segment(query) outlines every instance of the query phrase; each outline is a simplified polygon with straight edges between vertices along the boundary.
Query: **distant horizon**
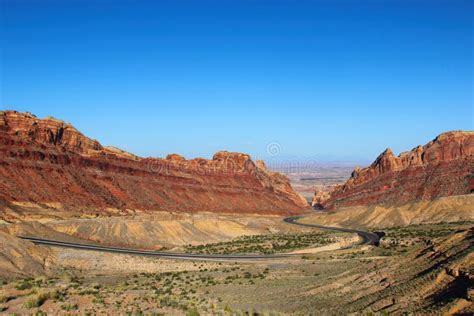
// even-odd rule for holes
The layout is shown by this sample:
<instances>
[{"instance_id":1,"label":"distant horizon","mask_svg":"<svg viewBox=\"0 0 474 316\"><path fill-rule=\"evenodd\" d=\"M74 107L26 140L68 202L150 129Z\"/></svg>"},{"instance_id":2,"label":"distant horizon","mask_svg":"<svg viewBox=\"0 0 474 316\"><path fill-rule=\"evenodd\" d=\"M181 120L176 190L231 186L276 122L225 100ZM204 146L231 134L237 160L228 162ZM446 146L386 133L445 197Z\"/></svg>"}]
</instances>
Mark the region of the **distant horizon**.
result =
<instances>
[{"instance_id":1,"label":"distant horizon","mask_svg":"<svg viewBox=\"0 0 474 316\"><path fill-rule=\"evenodd\" d=\"M308 156L282 155L281 152L281 144L274 142L267 144L265 155L261 156L253 155L251 153L243 151L238 153L249 154L253 160L263 160L269 163L273 162L277 164L290 164L293 162L302 162L319 163L326 165L346 165L353 166L351 165L370 164L376 157L371 160L364 159L356 160L346 160L340 157L325 157L321 158L316 156ZM229 150L218 150L212 153L208 156L194 156L192 157L186 156L178 152L173 152L165 153L160 156L144 155L140 155L134 152L125 149L116 145L112 144L103 143L99 137L92 137L85 133L74 124L74 122L62 119L62 118L49 115L44 116L40 116L30 111L21 111L10 108L5 108L0 110L1 111L15 111L21 113L28 113L40 119L53 118L62 121L66 124L69 124L75 128L86 137L87 137L98 142L105 147L114 147L139 157L144 158L166 158L167 155L173 154L177 154L184 157L185 159L189 160L197 158L212 159L214 154L220 151L227 151ZM277 152L272 154L272 145L276 146ZM237 151L229 151L233 152Z\"/></svg>"},{"instance_id":2,"label":"distant horizon","mask_svg":"<svg viewBox=\"0 0 474 316\"><path fill-rule=\"evenodd\" d=\"M370 163L389 146L396 154L427 143L441 133L454 130L474 130L473 103L473 2L461 0L449 1L334 1L240 1L224 3L220 1L88 1L23 1L3 0L0 30L3 39L0 54L0 108L33 113L40 118L51 116L71 123L86 136L99 140L104 145L117 147L142 157L164 157L170 153L177 153L189 159L197 157L211 158L215 152L223 150L248 153L253 157L274 160L311 159L325 163L337 161L343 162ZM268 152L272 144L277 147L278 154Z\"/></svg>"},{"instance_id":3,"label":"distant horizon","mask_svg":"<svg viewBox=\"0 0 474 316\"><path fill-rule=\"evenodd\" d=\"M284 155L280 153L282 149L280 144L276 142L272 142L267 145L266 150L266 154L262 156L257 156L245 151L239 152L245 154L249 154L253 160L264 160L270 169L275 170L289 169L296 167L306 169L311 167L328 166L350 167L352 166L365 167L371 164L383 151L370 159L345 159L340 157L316 156L308 156ZM45 119L49 117L62 121L66 124L70 124L85 136L97 141L104 147L115 147L128 152L142 158L160 158L164 159L168 154L178 154L189 160L197 158L212 159L214 154L220 151L227 151L225 150L218 150L210 154L210 156L201 156L189 157L177 152L169 152L161 156L141 155L127 150L113 144L105 144L100 139L89 136L76 127L74 123L54 116L39 116L29 111L20 111L9 108L0 110L3 111L16 111L22 113L29 113L35 116L39 119ZM455 132L459 131L464 132L468 130L452 130L439 133L423 143L417 144L410 148L394 153L397 156L403 153L414 149L419 145L423 146L433 140L440 135L449 132ZM394 150L389 146L383 150L389 149Z\"/></svg>"}]
</instances>

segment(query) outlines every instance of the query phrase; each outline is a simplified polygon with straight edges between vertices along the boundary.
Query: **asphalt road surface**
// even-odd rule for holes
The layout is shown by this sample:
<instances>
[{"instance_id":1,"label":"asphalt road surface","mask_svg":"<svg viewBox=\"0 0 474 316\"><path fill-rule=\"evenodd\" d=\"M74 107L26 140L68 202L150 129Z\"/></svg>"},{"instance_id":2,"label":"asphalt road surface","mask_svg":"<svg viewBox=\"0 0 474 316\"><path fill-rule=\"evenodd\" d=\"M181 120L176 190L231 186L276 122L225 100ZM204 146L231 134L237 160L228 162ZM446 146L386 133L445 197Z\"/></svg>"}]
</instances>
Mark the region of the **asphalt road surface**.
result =
<instances>
[{"instance_id":1,"label":"asphalt road surface","mask_svg":"<svg viewBox=\"0 0 474 316\"><path fill-rule=\"evenodd\" d=\"M351 233L355 233L361 237L359 244L366 244L371 245L378 246L380 237L377 234L365 231L354 229L337 227L325 226L314 224L308 224L297 222L302 216L291 216L293 217L288 217L284 219L285 222L301 226L317 228L322 229L338 231Z\"/></svg>"},{"instance_id":2,"label":"asphalt road surface","mask_svg":"<svg viewBox=\"0 0 474 316\"><path fill-rule=\"evenodd\" d=\"M36 244L49 246L97 251L115 253L158 257L172 259L195 260L218 261L247 261L271 259L286 258L295 255L289 254L253 255L231 255L209 254L176 253L170 252L151 251L127 248L114 247L67 242L45 239L35 237L19 236L19 238L30 241ZM303 224L296 221L302 216L294 216L283 219L287 223L302 226L353 233L357 233L361 238L360 244L378 245L379 237L375 234L369 232L347 228L331 227L324 226L313 224Z\"/></svg>"},{"instance_id":3,"label":"asphalt road surface","mask_svg":"<svg viewBox=\"0 0 474 316\"><path fill-rule=\"evenodd\" d=\"M127 248L112 247L108 246L92 245L59 241L33 237L19 236L19 238L30 241L36 244L58 247L78 249L99 251L104 252L118 253L136 255L159 257L163 258L174 259L200 260L213 261L221 261L225 260L234 261L243 261L290 257L290 254L259 255L223 255L182 253L151 251Z\"/></svg>"}]
</instances>

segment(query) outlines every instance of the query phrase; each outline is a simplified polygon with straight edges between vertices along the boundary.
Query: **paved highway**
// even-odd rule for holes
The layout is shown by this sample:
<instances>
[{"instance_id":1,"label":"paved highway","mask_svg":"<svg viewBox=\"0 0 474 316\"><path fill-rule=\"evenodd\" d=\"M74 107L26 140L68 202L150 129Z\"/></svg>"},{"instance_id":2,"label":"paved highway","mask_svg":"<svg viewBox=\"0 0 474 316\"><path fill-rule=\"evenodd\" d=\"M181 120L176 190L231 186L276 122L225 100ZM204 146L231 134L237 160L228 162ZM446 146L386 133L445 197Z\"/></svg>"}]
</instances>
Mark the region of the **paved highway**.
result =
<instances>
[{"instance_id":1,"label":"paved highway","mask_svg":"<svg viewBox=\"0 0 474 316\"><path fill-rule=\"evenodd\" d=\"M294 256L293 254L252 255L231 255L209 254L202 254L180 253L153 251L125 248L114 247L67 242L39 238L35 237L19 236L19 238L30 241L36 244L58 247L78 249L99 251L103 252L118 253L136 255L151 256L172 259L195 260L218 261L247 261L284 258ZM353 233L357 233L361 238L360 244L378 245L379 239L377 235L372 233L354 229L334 227L330 227L313 224L303 224L296 221L302 217L300 216L294 216L283 219L287 223L302 226Z\"/></svg>"},{"instance_id":2,"label":"paved highway","mask_svg":"<svg viewBox=\"0 0 474 316\"><path fill-rule=\"evenodd\" d=\"M112 247L108 246L92 245L59 241L33 237L19 236L19 238L30 241L36 244L43 245L67 248L90 250L105 252L118 253L136 255L151 256L172 259L200 260L213 261L221 261L225 260L232 261L244 261L278 258L283 258L291 256L290 254L259 255L223 255L203 254L181 253L169 252L151 251L127 248Z\"/></svg>"},{"instance_id":3,"label":"paved highway","mask_svg":"<svg viewBox=\"0 0 474 316\"><path fill-rule=\"evenodd\" d=\"M284 219L285 222L301 226L317 228L322 229L338 231L358 234L361 238L360 244L365 244L378 246L380 237L377 234L365 231L354 229L337 227L325 226L314 224L308 224L297 222L298 219L302 218L302 216L291 216L293 217L288 217Z\"/></svg>"}]
</instances>

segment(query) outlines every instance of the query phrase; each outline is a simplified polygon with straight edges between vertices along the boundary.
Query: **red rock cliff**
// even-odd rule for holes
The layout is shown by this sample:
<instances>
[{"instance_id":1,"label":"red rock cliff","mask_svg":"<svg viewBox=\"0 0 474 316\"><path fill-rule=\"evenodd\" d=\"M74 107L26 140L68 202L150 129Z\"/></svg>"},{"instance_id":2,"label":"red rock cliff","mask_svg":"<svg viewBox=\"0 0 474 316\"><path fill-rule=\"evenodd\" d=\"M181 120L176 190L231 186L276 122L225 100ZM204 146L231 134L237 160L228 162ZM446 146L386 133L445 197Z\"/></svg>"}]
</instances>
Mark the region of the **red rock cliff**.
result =
<instances>
[{"instance_id":1,"label":"red rock cliff","mask_svg":"<svg viewBox=\"0 0 474 316\"><path fill-rule=\"evenodd\" d=\"M412 201L421 200L427 200L444 196L467 194L474 191L474 131L454 131L442 134L424 146L419 146L408 152L401 153L397 158L390 149L385 150L369 167L362 169L357 168L353 172L349 180L344 184L336 187L322 203L324 207L330 209L348 206L376 204L401 204Z\"/></svg>"},{"instance_id":2,"label":"red rock cliff","mask_svg":"<svg viewBox=\"0 0 474 316\"><path fill-rule=\"evenodd\" d=\"M304 199L293 191L287 178L279 174L267 171L262 164L255 164L248 155L237 153L217 152L211 161L199 158L187 160L176 154L170 155L165 159L141 158L113 147L105 147L96 141L86 137L72 126L54 118L38 119L33 114L11 111L0 111L0 200L8 202L59 203L66 209L86 209L103 210L109 208L139 210L199 211L295 214L308 206Z\"/></svg>"}]
</instances>

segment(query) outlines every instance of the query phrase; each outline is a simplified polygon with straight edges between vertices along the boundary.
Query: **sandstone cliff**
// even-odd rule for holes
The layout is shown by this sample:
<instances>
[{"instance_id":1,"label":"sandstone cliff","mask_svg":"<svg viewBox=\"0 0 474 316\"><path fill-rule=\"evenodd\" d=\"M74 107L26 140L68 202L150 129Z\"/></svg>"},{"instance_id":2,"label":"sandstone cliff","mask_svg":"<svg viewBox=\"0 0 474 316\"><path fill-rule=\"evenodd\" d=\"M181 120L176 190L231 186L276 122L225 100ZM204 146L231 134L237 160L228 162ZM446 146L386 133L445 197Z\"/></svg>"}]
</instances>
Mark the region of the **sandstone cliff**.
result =
<instances>
[{"instance_id":1,"label":"sandstone cliff","mask_svg":"<svg viewBox=\"0 0 474 316\"><path fill-rule=\"evenodd\" d=\"M71 125L53 118L39 119L32 114L13 111L0 111L0 200L5 205L27 203L46 206L58 205L63 209L88 212L99 212L109 210L143 210L239 212L284 214L296 213L307 206L307 202L293 191L287 178L282 175L267 171L262 164L255 164L248 155L228 152L217 152L211 160L198 158L187 160L177 154L169 155L166 159L142 158L113 147L104 147L97 141L87 138ZM0 214L7 220L2 208Z\"/></svg>"},{"instance_id":2,"label":"sandstone cliff","mask_svg":"<svg viewBox=\"0 0 474 316\"><path fill-rule=\"evenodd\" d=\"M312 203L313 208L318 209L324 208L323 207L324 202L328 200L330 196L330 192L326 191L317 190L314 194L312 200L311 205Z\"/></svg>"},{"instance_id":3,"label":"sandstone cliff","mask_svg":"<svg viewBox=\"0 0 474 316\"><path fill-rule=\"evenodd\" d=\"M385 150L370 166L363 169L358 168L354 170L349 180L344 184L334 188L330 195L318 200L323 207L329 209L348 206L378 204L399 205L408 202L422 200L429 200L439 197L472 193L474 189L474 131L454 131L441 134L432 141L423 146L419 146L407 152L401 153L398 157L389 149Z\"/></svg>"}]
</instances>

